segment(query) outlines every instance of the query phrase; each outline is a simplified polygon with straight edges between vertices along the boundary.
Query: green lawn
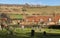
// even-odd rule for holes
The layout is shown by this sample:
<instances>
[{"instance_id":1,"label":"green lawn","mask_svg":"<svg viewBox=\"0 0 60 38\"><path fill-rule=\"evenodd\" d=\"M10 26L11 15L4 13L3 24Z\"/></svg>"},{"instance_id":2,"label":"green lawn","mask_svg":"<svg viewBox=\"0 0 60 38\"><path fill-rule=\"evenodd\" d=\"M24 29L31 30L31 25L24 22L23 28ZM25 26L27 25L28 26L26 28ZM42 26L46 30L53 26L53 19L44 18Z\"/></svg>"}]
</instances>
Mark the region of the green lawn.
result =
<instances>
[{"instance_id":1,"label":"green lawn","mask_svg":"<svg viewBox=\"0 0 60 38\"><path fill-rule=\"evenodd\" d=\"M0 38L60 38L60 30L58 29L42 29L41 31L36 29L35 32L35 36L33 37L29 36L31 35L30 32L31 34L31 29L29 28L22 29L20 28L15 28L14 32L13 30L13 35L7 34L7 31L5 30L1 31L3 30L0 30ZM46 31L47 32L46 36L43 36L43 31Z\"/></svg>"}]
</instances>

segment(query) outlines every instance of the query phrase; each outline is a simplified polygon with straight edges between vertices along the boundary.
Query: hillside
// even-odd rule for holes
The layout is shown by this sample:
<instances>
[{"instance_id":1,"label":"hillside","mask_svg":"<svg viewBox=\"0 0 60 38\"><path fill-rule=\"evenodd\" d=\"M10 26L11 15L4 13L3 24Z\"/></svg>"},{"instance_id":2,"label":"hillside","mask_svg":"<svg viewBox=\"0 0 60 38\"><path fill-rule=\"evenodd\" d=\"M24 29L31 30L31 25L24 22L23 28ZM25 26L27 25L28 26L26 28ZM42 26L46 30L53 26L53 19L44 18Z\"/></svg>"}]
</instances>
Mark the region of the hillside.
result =
<instances>
[{"instance_id":1,"label":"hillside","mask_svg":"<svg viewBox=\"0 0 60 38\"><path fill-rule=\"evenodd\" d=\"M0 4L0 13L4 13L13 14L23 14L22 8L24 7L26 11L25 12L24 10L25 14L34 15L52 15L53 13L60 14L60 6L46 6L36 7L26 6L22 5L18 5L10 4L11 5L5 4Z\"/></svg>"}]
</instances>

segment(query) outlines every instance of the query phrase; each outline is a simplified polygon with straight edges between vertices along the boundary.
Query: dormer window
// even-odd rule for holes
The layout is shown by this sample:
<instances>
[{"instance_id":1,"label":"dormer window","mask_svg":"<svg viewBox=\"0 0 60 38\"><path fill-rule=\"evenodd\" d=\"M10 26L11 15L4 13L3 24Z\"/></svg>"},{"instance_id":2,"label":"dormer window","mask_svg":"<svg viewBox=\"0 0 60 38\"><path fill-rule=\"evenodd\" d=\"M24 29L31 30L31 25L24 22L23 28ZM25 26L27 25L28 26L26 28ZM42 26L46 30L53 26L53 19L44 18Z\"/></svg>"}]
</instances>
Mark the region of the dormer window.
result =
<instances>
[{"instance_id":1,"label":"dormer window","mask_svg":"<svg viewBox=\"0 0 60 38\"><path fill-rule=\"evenodd\" d=\"M41 19L40 18L40 22L43 22L45 20Z\"/></svg>"},{"instance_id":2,"label":"dormer window","mask_svg":"<svg viewBox=\"0 0 60 38\"><path fill-rule=\"evenodd\" d=\"M31 21L34 22L34 20Z\"/></svg>"},{"instance_id":3,"label":"dormer window","mask_svg":"<svg viewBox=\"0 0 60 38\"><path fill-rule=\"evenodd\" d=\"M26 19L26 22L28 22L28 19Z\"/></svg>"},{"instance_id":4,"label":"dormer window","mask_svg":"<svg viewBox=\"0 0 60 38\"><path fill-rule=\"evenodd\" d=\"M60 19L58 21L60 24Z\"/></svg>"},{"instance_id":5,"label":"dormer window","mask_svg":"<svg viewBox=\"0 0 60 38\"><path fill-rule=\"evenodd\" d=\"M53 20L50 18L47 20L50 22Z\"/></svg>"},{"instance_id":6,"label":"dormer window","mask_svg":"<svg viewBox=\"0 0 60 38\"><path fill-rule=\"evenodd\" d=\"M42 19L40 19L40 24L43 24L44 22L44 20Z\"/></svg>"}]
</instances>

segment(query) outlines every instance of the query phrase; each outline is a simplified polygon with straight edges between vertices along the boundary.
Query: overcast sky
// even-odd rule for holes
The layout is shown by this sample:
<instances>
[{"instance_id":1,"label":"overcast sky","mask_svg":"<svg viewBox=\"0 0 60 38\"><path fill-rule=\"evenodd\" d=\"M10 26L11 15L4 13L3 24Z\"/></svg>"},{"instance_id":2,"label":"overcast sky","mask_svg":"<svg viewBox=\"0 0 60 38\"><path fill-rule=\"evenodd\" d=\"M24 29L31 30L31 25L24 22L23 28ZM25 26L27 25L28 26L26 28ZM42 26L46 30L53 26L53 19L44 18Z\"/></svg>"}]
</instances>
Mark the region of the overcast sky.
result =
<instances>
[{"instance_id":1,"label":"overcast sky","mask_svg":"<svg viewBox=\"0 0 60 38\"><path fill-rule=\"evenodd\" d=\"M60 7L60 0L0 0L0 3L3 4L26 4L24 3L33 4L38 4L45 5L49 5L53 6L56 5L54 6L59 5Z\"/></svg>"}]
</instances>

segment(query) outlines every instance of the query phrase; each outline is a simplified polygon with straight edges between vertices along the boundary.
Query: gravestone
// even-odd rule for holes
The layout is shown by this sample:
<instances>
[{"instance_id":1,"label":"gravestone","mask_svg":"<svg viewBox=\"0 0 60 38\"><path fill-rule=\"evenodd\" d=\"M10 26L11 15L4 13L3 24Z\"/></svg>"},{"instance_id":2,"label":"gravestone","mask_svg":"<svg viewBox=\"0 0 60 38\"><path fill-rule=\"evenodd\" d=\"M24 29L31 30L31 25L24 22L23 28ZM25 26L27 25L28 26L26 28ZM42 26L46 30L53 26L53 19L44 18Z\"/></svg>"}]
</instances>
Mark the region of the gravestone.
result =
<instances>
[{"instance_id":1,"label":"gravestone","mask_svg":"<svg viewBox=\"0 0 60 38\"><path fill-rule=\"evenodd\" d=\"M44 30L43 35L46 36L46 31L45 32Z\"/></svg>"},{"instance_id":2,"label":"gravestone","mask_svg":"<svg viewBox=\"0 0 60 38\"><path fill-rule=\"evenodd\" d=\"M34 36L35 32L36 31L32 29L31 32L31 36Z\"/></svg>"}]
</instances>

